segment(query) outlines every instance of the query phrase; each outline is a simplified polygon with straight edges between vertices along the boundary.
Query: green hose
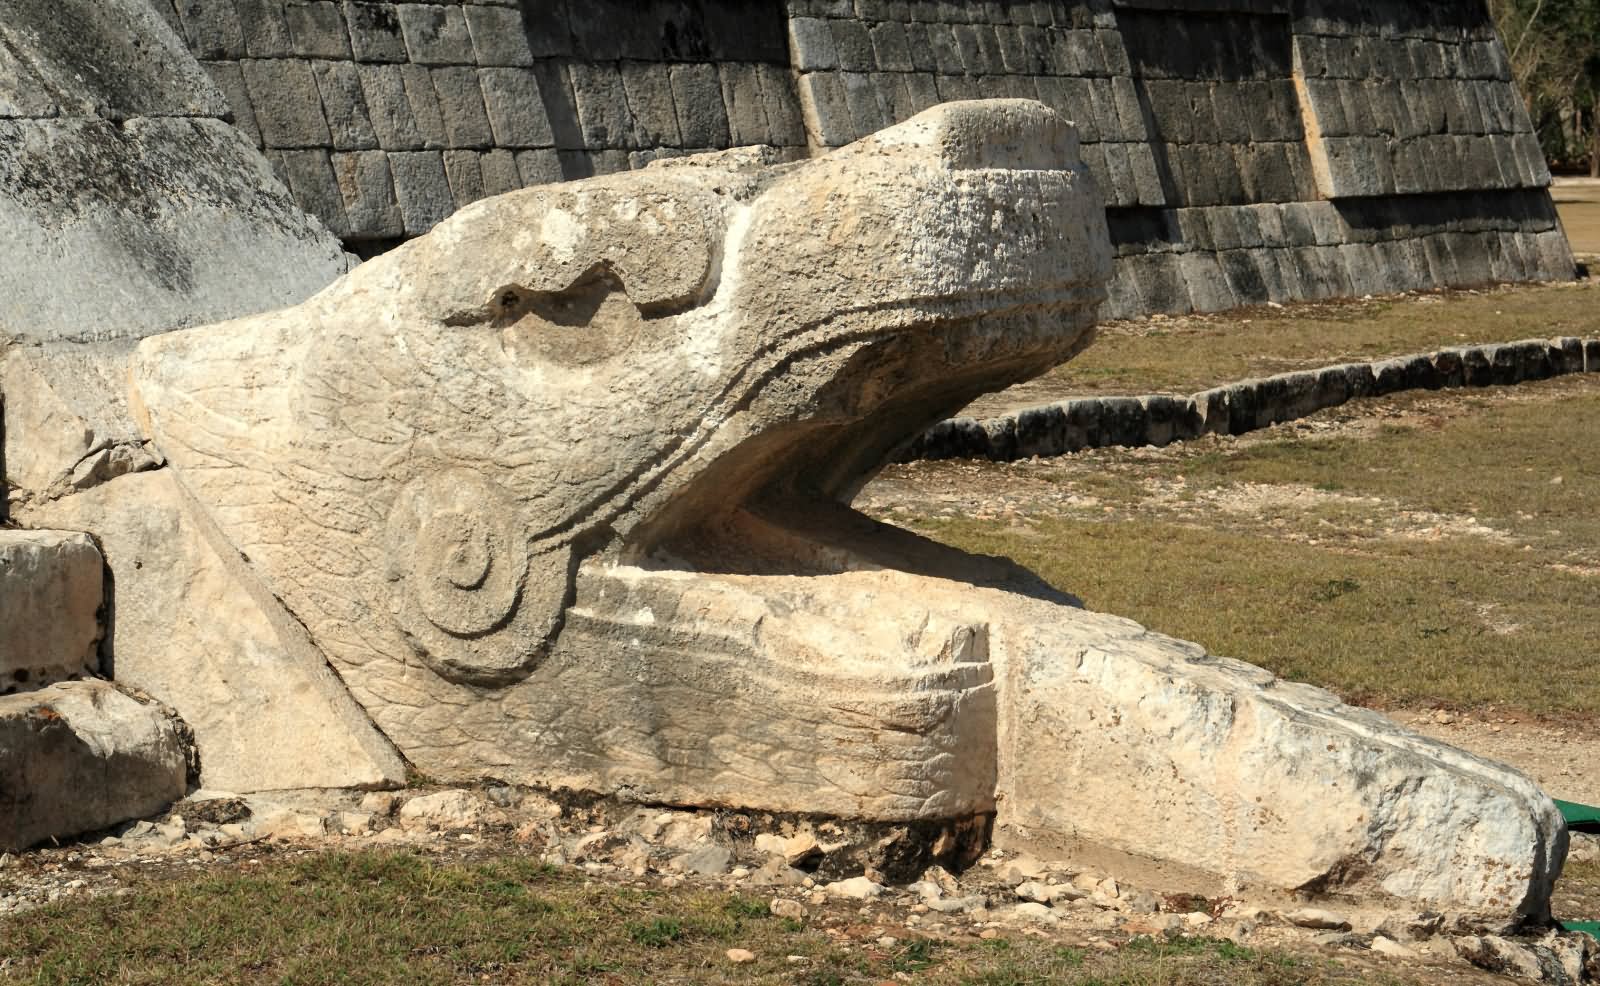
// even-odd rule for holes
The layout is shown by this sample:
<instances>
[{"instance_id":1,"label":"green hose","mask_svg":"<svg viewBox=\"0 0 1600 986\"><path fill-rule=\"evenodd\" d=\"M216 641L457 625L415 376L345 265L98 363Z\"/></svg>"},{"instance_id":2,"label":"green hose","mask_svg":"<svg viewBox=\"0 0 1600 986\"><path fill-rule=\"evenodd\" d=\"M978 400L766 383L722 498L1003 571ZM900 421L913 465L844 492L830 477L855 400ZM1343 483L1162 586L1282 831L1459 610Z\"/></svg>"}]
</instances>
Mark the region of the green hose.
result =
<instances>
[{"instance_id":1,"label":"green hose","mask_svg":"<svg viewBox=\"0 0 1600 986\"><path fill-rule=\"evenodd\" d=\"M1575 803L1556 800L1555 803L1566 821L1570 831L1600 833L1600 808ZM1567 932L1583 932L1600 939L1600 921L1560 921L1560 926Z\"/></svg>"}]
</instances>

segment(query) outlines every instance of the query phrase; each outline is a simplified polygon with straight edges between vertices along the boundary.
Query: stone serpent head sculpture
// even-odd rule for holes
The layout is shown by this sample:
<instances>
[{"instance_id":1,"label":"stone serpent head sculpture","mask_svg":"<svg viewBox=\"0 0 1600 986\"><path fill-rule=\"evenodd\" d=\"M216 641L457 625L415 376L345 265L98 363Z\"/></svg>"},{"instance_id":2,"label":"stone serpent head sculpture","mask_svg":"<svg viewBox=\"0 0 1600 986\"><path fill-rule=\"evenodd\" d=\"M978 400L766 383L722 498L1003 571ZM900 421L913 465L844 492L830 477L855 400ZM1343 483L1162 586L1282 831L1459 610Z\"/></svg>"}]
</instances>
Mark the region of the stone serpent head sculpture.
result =
<instances>
[{"instance_id":1,"label":"stone serpent head sculpture","mask_svg":"<svg viewBox=\"0 0 1600 986\"><path fill-rule=\"evenodd\" d=\"M1037 102L948 103L818 160L774 166L743 150L480 201L295 308L144 341L134 365L135 406L198 509L300 623L380 729L420 769L443 780L487 777L619 794L650 802L741 806L896 821L989 818L1046 838L1080 838L1183 862L1243 886L1352 888L1515 915L1543 909L1566 839L1552 805L1519 775L1404 733L1325 694L1073 606L1006 563L964 556L862 518L843 505L899 445L978 395L1042 373L1087 345L1111 265L1104 210L1068 123ZM1428 849L1443 830L1454 837L1450 866Z\"/></svg>"}]
</instances>

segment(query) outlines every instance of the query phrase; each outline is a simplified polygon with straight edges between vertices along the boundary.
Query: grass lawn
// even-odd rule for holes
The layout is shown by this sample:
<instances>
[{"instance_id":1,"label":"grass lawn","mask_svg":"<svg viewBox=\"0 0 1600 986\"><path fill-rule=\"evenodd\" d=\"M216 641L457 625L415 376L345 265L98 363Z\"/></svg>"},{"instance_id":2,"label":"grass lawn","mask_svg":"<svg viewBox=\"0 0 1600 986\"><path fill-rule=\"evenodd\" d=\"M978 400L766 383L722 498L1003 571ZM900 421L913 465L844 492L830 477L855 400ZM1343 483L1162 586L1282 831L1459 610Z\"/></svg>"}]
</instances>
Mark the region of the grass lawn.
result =
<instances>
[{"instance_id":1,"label":"grass lawn","mask_svg":"<svg viewBox=\"0 0 1600 986\"><path fill-rule=\"evenodd\" d=\"M1507 287L1482 291L1256 309L1216 316L1189 316L1108 325L1082 355L1045 376L1002 393L982 398L964 413L979 417L1076 395L1169 393L1188 394L1229 382L1351 361L1368 361L1456 346L1571 335L1590 337L1600 335L1600 322L1595 316L1600 284L1575 284Z\"/></svg>"},{"instance_id":2,"label":"grass lawn","mask_svg":"<svg viewBox=\"0 0 1600 986\"><path fill-rule=\"evenodd\" d=\"M594 882L520 858L445 863L417 853L331 852L175 880L130 877L130 894L54 906L0 923L0 982L44 984L346 984L356 986L491 983L501 984L726 983L813 986L894 982L897 972L933 986L1113 986L1325 986L1405 980L1379 978L1318 959L1255 950L1212 939L1139 940L1113 953L1027 938L935 942L900 932L894 946L878 945L882 930L865 927L853 907L829 910L827 924L771 917L763 900L712 891L639 889ZM755 962L736 966L724 954L734 946L756 954Z\"/></svg>"}]
</instances>

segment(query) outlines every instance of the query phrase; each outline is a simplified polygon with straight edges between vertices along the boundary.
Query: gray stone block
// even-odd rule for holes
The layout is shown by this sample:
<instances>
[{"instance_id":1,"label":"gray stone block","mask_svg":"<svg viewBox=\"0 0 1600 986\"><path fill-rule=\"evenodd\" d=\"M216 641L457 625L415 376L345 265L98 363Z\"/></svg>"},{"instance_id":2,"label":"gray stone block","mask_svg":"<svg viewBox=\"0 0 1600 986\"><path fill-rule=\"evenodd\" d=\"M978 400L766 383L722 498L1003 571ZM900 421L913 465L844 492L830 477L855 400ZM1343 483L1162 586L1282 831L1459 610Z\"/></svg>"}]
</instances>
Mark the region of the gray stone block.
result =
<instances>
[{"instance_id":1,"label":"gray stone block","mask_svg":"<svg viewBox=\"0 0 1600 986\"><path fill-rule=\"evenodd\" d=\"M1584 345L1584 368L1585 372L1593 373L1600 372L1600 339L1587 339Z\"/></svg>"},{"instance_id":2,"label":"gray stone block","mask_svg":"<svg viewBox=\"0 0 1600 986\"><path fill-rule=\"evenodd\" d=\"M897 72L910 72L922 67L925 71L933 66L918 66L914 60L906 29L900 22L889 21L871 25L870 36L875 68L880 71Z\"/></svg>"},{"instance_id":3,"label":"gray stone block","mask_svg":"<svg viewBox=\"0 0 1600 986\"><path fill-rule=\"evenodd\" d=\"M776 146L803 147L807 143L806 130L797 87L785 67L762 63L756 66L756 73L760 83L762 101L772 141Z\"/></svg>"},{"instance_id":4,"label":"gray stone block","mask_svg":"<svg viewBox=\"0 0 1600 986\"><path fill-rule=\"evenodd\" d=\"M275 148L327 147L331 140L314 77L308 63L295 60L245 60L240 65L265 146Z\"/></svg>"},{"instance_id":5,"label":"gray stone block","mask_svg":"<svg viewBox=\"0 0 1600 986\"><path fill-rule=\"evenodd\" d=\"M485 68L479 74L485 108L492 128L495 145L511 148L549 147L554 145L554 137L536 76L531 70L520 68Z\"/></svg>"},{"instance_id":6,"label":"gray stone block","mask_svg":"<svg viewBox=\"0 0 1600 986\"><path fill-rule=\"evenodd\" d=\"M345 8L354 58L361 62L405 62L408 58L396 5L392 3L346 2ZM274 0L259 0L271 4Z\"/></svg>"},{"instance_id":7,"label":"gray stone block","mask_svg":"<svg viewBox=\"0 0 1600 986\"><path fill-rule=\"evenodd\" d=\"M352 153L336 153L331 156L331 162L347 219L350 237L354 239L383 239L401 237L405 232L386 155L380 151L365 151Z\"/></svg>"},{"instance_id":8,"label":"gray stone block","mask_svg":"<svg viewBox=\"0 0 1600 986\"><path fill-rule=\"evenodd\" d=\"M361 64L357 69L368 114L379 147L388 150L411 150L423 148L424 141L407 97L403 78L399 67L391 64Z\"/></svg>"},{"instance_id":9,"label":"gray stone block","mask_svg":"<svg viewBox=\"0 0 1600 986\"><path fill-rule=\"evenodd\" d=\"M262 140L253 109L239 65L234 62L206 62L203 66L226 98L231 114L231 122L257 146L261 146Z\"/></svg>"},{"instance_id":10,"label":"gray stone block","mask_svg":"<svg viewBox=\"0 0 1600 986\"><path fill-rule=\"evenodd\" d=\"M351 54L349 35L340 5L329 0L315 0L315 2L290 2L285 6L284 11L295 54L306 58L349 59Z\"/></svg>"},{"instance_id":11,"label":"gray stone block","mask_svg":"<svg viewBox=\"0 0 1600 986\"><path fill-rule=\"evenodd\" d=\"M1125 140L1140 141L1147 139L1148 135L1139 96L1131 78L1117 77L1111 80L1111 92L1120 131Z\"/></svg>"},{"instance_id":12,"label":"gray stone block","mask_svg":"<svg viewBox=\"0 0 1600 986\"><path fill-rule=\"evenodd\" d=\"M961 49L952 26L944 23L931 23L924 26L931 56L934 63L933 69L938 75L959 76L966 71L961 55Z\"/></svg>"},{"instance_id":13,"label":"gray stone block","mask_svg":"<svg viewBox=\"0 0 1600 986\"><path fill-rule=\"evenodd\" d=\"M340 151L372 149L378 147L378 141L367 110L359 73L355 64L347 61L333 62L313 62L313 72L322 101L331 138L331 147Z\"/></svg>"},{"instance_id":14,"label":"gray stone block","mask_svg":"<svg viewBox=\"0 0 1600 986\"><path fill-rule=\"evenodd\" d=\"M1192 311L1193 305L1176 259L1173 254L1148 254L1126 258L1123 262L1131 265L1141 298L1147 313L1180 313Z\"/></svg>"},{"instance_id":15,"label":"gray stone block","mask_svg":"<svg viewBox=\"0 0 1600 986\"><path fill-rule=\"evenodd\" d=\"M572 84L577 114L582 128L583 146L591 149L614 148L635 148L643 146L628 105L619 66L615 64L573 62L567 68Z\"/></svg>"},{"instance_id":16,"label":"gray stone block","mask_svg":"<svg viewBox=\"0 0 1600 986\"><path fill-rule=\"evenodd\" d=\"M184 37L195 57L204 60L232 60L246 55L244 32L234 5L230 2L205 2L201 0L179 0L176 6Z\"/></svg>"},{"instance_id":17,"label":"gray stone block","mask_svg":"<svg viewBox=\"0 0 1600 986\"><path fill-rule=\"evenodd\" d=\"M1205 313L1225 311L1238 306L1239 302L1235 297L1219 262L1214 254L1207 252L1191 252L1178 255L1178 267L1185 284L1194 311Z\"/></svg>"},{"instance_id":18,"label":"gray stone block","mask_svg":"<svg viewBox=\"0 0 1600 986\"><path fill-rule=\"evenodd\" d=\"M1152 147L1147 143L1126 144L1128 159L1133 178L1135 196L1139 205L1152 207L1166 205L1167 201Z\"/></svg>"},{"instance_id":19,"label":"gray stone block","mask_svg":"<svg viewBox=\"0 0 1600 986\"><path fill-rule=\"evenodd\" d=\"M477 63L480 67L524 67L533 65L533 55L524 28L522 16L518 8L481 5L466 5L464 12Z\"/></svg>"},{"instance_id":20,"label":"gray stone block","mask_svg":"<svg viewBox=\"0 0 1600 986\"><path fill-rule=\"evenodd\" d=\"M637 62L623 61L620 68L627 104L644 147L684 147L677 119L672 88L667 64L657 62Z\"/></svg>"},{"instance_id":21,"label":"gray stone block","mask_svg":"<svg viewBox=\"0 0 1600 986\"><path fill-rule=\"evenodd\" d=\"M828 22L838 60L838 67L844 71L867 72L874 71L877 67L873 43L866 26L862 21L852 18L832 20Z\"/></svg>"},{"instance_id":22,"label":"gray stone block","mask_svg":"<svg viewBox=\"0 0 1600 986\"><path fill-rule=\"evenodd\" d=\"M554 149L516 151L515 158L516 164L521 183L524 187L563 181L565 176L560 158Z\"/></svg>"},{"instance_id":23,"label":"gray stone block","mask_svg":"<svg viewBox=\"0 0 1600 986\"><path fill-rule=\"evenodd\" d=\"M879 91L873 76L862 73L840 72L840 79L843 84L846 105L850 115L853 133L858 137L866 136L888 126L893 122L890 107L880 99Z\"/></svg>"},{"instance_id":24,"label":"gray stone block","mask_svg":"<svg viewBox=\"0 0 1600 986\"><path fill-rule=\"evenodd\" d=\"M514 152L504 149L494 149L481 155L479 162L483 185L483 193L487 198L516 190L522 187L520 175L515 159Z\"/></svg>"},{"instance_id":25,"label":"gray stone block","mask_svg":"<svg viewBox=\"0 0 1600 986\"><path fill-rule=\"evenodd\" d=\"M429 70L444 130L444 146L452 148L485 148L493 145L495 140L485 106L477 68L463 66L451 66Z\"/></svg>"},{"instance_id":26,"label":"gray stone block","mask_svg":"<svg viewBox=\"0 0 1600 986\"><path fill-rule=\"evenodd\" d=\"M839 54L828 21L810 17L791 17L789 21L790 49L794 69L805 72L837 69L839 65Z\"/></svg>"},{"instance_id":27,"label":"gray stone block","mask_svg":"<svg viewBox=\"0 0 1600 986\"><path fill-rule=\"evenodd\" d=\"M398 6L397 11L409 58L414 63L426 65L469 65L475 63L476 55L462 6L406 3Z\"/></svg>"},{"instance_id":28,"label":"gray stone block","mask_svg":"<svg viewBox=\"0 0 1600 986\"><path fill-rule=\"evenodd\" d=\"M389 153L388 157L406 236L416 236L426 232L454 212L454 200L440 152L435 151Z\"/></svg>"},{"instance_id":29,"label":"gray stone block","mask_svg":"<svg viewBox=\"0 0 1600 986\"><path fill-rule=\"evenodd\" d=\"M1127 76L1132 74L1132 67L1120 31L1114 29L1100 28L1094 32L1100 49L1100 61L1106 73L1113 76Z\"/></svg>"},{"instance_id":30,"label":"gray stone block","mask_svg":"<svg viewBox=\"0 0 1600 986\"><path fill-rule=\"evenodd\" d=\"M685 147L703 148L728 146L730 135L726 108L723 103L721 80L715 66L708 64L675 64L670 67L669 73L672 95L677 115L679 131Z\"/></svg>"},{"instance_id":31,"label":"gray stone block","mask_svg":"<svg viewBox=\"0 0 1600 986\"><path fill-rule=\"evenodd\" d=\"M236 11L243 33L245 53L252 58L272 58L285 57L294 53L293 40L290 34L282 0L234 0Z\"/></svg>"},{"instance_id":32,"label":"gray stone block","mask_svg":"<svg viewBox=\"0 0 1600 986\"><path fill-rule=\"evenodd\" d=\"M810 143L823 147L839 147L851 142L856 136L845 97L843 82L837 72L815 72L800 76L799 93Z\"/></svg>"},{"instance_id":33,"label":"gray stone block","mask_svg":"<svg viewBox=\"0 0 1600 986\"><path fill-rule=\"evenodd\" d=\"M443 153L444 166L456 207L460 208L485 197L485 192L479 152L471 150L448 150Z\"/></svg>"},{"instance_id":34,"label":"gray stone block","mask_svg":"<svg viewBox=\"0 0 1600 986\"><path fill-rule=\"evenodd\" d=\"M399 67L408 104L417 129L421 135L424 147L435 149L443 148L449 145L437 91L434 87L430 70L424 65L408 63Z\"/></svg>"},{"instance_id":35,"label":"gray stone block","mask_svg":"<svg viewBox=\"0 0 1600 986\"><path fill-rule=\"evenodd\" d=\"M327 150L284 150L282 158L290 189L298 205L304 210L322 220L332 233L342 238L349 235L350 227L344 210L342 197Z\"/></svg>"}]
</instances>

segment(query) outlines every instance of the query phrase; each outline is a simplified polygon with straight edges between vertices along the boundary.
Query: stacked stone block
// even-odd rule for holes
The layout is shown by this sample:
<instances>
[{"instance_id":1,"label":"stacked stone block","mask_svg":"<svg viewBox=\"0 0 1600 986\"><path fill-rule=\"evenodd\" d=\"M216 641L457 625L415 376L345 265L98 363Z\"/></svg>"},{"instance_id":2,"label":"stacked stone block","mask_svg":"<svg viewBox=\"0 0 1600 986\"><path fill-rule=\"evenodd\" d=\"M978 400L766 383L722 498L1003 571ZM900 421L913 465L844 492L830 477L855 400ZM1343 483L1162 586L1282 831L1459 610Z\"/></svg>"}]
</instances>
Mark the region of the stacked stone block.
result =
<instances>
[{"instance_id":1,"label":"stacked stone block","mask_svg":"<svg viewBox=\"0 0 1600 986\"><path fill-rule=\"evenodd\" d=\"M300 203L354 244L414 236L472 200L517 187L641 167L659 156L761 143L798 157L843 145L947 100L993 97L1038 98L1078 123L1085 165L1100 181L1119 258L1107 315L1217 310L1244 304L1572 275L1573 263L1547 193L1549 174L1488 15L1480 3L1376 4L1355 0L706 0L695 3L551 0L392 1L158 0L224 89L240 126L265 149Z\"/></svg>"},{"instance_id":2,"label":"stacked stone block","mask_svg":"<svg viewBox=\"0 0 1600 986\"><path fill-rule=\"evenodd\" d=\"M512 0L436 3L267 0L156 0L200 56L233 107L235 121L266 153L302 207L324 219L347 243L384 242L421 234L462 205L524 186L625 170L661 156L753 144L802 149L805 137L787 70L781 15L740 17L740 3L713 1L690 10L659 4L538 2L523 7Z\"/></svg>"},{"instance_id":3,"label":"stacked stone block","mask_svg":"<svg viewBox=\"0 0 1600 986\"><path fill-rule=\"evenodd\" d=\"M811 144L817 150L840 146L944 101L980 98L1026 98L1039 100L1072 118L1079 127L1084 161L1103 181L1108 204L1158 206L1167 202L1123 38L1108 0L1089 3L1054 2L969 4L945 2L878 2L840 3L827 0L791 0L789 26L793 68Z\"/></svg>"},{"instance_id":4,"label":"stacked stone block","mask_svg":"<svg viewBox=\"0 0 1600 986\"><path fill-rule=\"evenodd\" d=\"M1369 25L1351 17L1302 18L1294 43L1295 70L1304 87L1309 143L1317 155L1321 191L1327 198L1337 198L1487 189L1547 187L1550 178L1531 120L1512 86L1509 62L1487 19L1463 20L1459 11L1446 7L1413 11L1381 36L1373 36Z\"/></svg>"}]
</instances>

